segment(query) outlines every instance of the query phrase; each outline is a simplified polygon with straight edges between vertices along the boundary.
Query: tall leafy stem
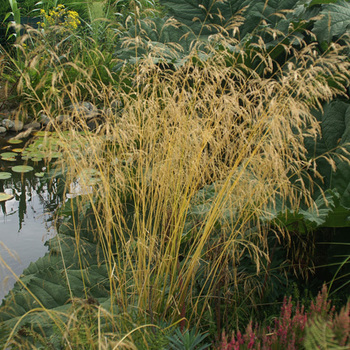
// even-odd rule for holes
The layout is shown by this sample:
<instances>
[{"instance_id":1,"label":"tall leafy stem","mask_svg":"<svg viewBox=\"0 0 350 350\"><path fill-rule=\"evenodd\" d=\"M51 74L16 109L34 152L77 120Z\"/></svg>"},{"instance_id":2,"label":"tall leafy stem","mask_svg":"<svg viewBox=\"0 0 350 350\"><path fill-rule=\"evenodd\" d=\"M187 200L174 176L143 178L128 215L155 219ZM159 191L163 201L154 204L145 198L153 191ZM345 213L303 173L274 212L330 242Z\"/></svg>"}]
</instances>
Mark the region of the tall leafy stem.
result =
<instances>
[{"instance_id":1,"label":"tall leafy stem","mask_svg":"<svg viewBox=\"0 0 350 350\"><path fill-rule=\"evenodd\" d=\"M10 22L8 29L12 26L14 26L16 34L11 34L11 36L14 35L18 38L20 37L20 33L21 15L20 10L18 7L17 1L15 0L8 0L11 7L11 13L8 13L5 18L5 20L10 16L12 15L14 20L11 24Z\"/></svg>"}]
</instances>

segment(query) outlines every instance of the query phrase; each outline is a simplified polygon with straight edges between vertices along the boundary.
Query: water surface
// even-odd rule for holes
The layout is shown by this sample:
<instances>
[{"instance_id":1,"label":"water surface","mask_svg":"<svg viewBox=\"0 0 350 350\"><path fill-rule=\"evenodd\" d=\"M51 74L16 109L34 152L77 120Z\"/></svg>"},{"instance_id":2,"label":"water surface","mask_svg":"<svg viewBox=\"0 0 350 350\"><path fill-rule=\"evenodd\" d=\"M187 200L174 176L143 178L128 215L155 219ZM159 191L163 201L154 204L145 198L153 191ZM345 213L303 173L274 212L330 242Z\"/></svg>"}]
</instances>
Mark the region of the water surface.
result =
<instances>
[{"instance_id":1,"label":"water surface","mask_svg":"<svg viewBox=\"0 0 350 350\"><path fill-rule=\"evenodd\" d=\"M29 264L45 254L49 249L43 244L56 233L52 221L52 212L57 206L59 201L57 194L55 181L39 178L34 175L37 172L41 172L46 170L44 162L38 162L22 161L20 154L16 158L16 162L5 161L0 159L0 171L4 171L12 173L12 178L5 180L0 180L0 192L5 192L14 196L14 198L6 202L0 202L0 302L13 286L16 280L15 276L19 276ZM12 166L25 163L34 167L33 171L23 174L11 171ZM2 139L2 144L0 148L1 152L8 152L10 149L6 146L6 142Z\"/></svg>"}]
</instances>

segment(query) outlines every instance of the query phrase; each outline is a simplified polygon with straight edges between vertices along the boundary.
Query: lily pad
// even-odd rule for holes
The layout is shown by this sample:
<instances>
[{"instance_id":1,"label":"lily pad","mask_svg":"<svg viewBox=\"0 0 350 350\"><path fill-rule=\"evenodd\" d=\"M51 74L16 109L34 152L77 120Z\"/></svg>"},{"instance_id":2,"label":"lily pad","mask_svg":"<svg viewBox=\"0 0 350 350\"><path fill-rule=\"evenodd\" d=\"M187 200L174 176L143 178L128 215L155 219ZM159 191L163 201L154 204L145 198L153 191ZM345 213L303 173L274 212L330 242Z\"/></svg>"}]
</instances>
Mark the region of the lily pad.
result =
<instances>
[{"instance_id":1,"label":"lily pad","mask_svg":"<svg viewBox=\"0 0 350 350\"><path fill-rule=\"evenodd\" d=\"M30 158L41 158L41 159L45 157L45 153L44 152L36 151L26 150L22 152L22 155Z\"/></svg>"},{"instance_id":2,"label":"lily pad","mask_svg":"<svg viewBox=\"0 0 350 350\"><path fill-rule=\"evenodd\" d=\"M78 178L83 181L86 185L91 186L93 186L100 182L101 180L99 176L99 172L95 169L91 168L88 168L84 169L79 173Z\"/></svg>"},{"instance_id":3,"label":"lily pad","mask_svg":"<svg viewBox=\"0 0 350 350\"><path fill-rule=\"evenodd\" d=\"M48 156L53 159L54 158L59 158L62 154L59 152L53 152Z\"/></svg>"},{"instance_id":4,"label":"lily pad","mask_svg":"<svg viewBox=\"0 0 350 350\"><path fill-rule=\"evenodd\" d=\"M85 176L89 177L98 175L98 171L96 169L90 168L86 168L84 169L79 173L79 177L87 177Z\"/></svg>"},{"instance_id":5,"label":"lily pad","mask_svg":"<svg viewBox=\"0 0 350 350\"><path fill-rule=\"evenodd\" d=\"M38 131L33 134L36 136L48 136L52 134L52 132L48 131Z\"/></svg>"},{"instance_id":6,"label":"lily pad","mask_svg":"<svg viewBox=\"0 0 350 350\"><path fill-rule=\"evenodd\" d=\"M24 140L16 139L11 139L7 141L8 143L13 145L22 143L23 141Z\"/></svg>"},{"instance_id":7,"label":"lily pad","mask_svg":"<svg viewBox=\"0 0 350 350\"><path fill-rule=\"evenodd\" d=\"M5 158L0 158L4 161L12 161L12 162L16 161L16 158L12 157L3 157Z\"/></svg>"},{"instance_id":8,"label":"lily pad","mask_svg":"<svg viewBox=\"0 0 350 350\"><path fill-rule=\"evenodd\" d=\"M14 196L3 192L0 192L0 202L3 202L11 199L15 197Z\"/></svg>"},{"instance_id":9,"label":"lily pad","mask_svg":"<svg viewBox=\"0 0 350 350\"><path fill-rule=\"evenodd\" d=\"M13 152L20 153L23 151L23 148L16 148L12 150Z\"/></svg>"},{"instance_id":10,"label":"lily pad","mask_svg":"<svg viewBox=\"0 0 350 350\"><path fill-rule=\"evenodd\" d=\"M38 172L34 174L36 177L42 178L45 174L44 172Z\"/></svg>"},{"instance_id":11,"label":"lily pad","mask_svg":"<svg viewBox=\"0 0 350 350\"><path fill-rule=\"evenodd\" d=\"M19 173L24 173L29 172L33 170L34 170L34 168L30 166L22 165L20 166L16 166L12 167L12 171Z\"/></svg>"},{"instance_id":12,"label":"lily pad","mask_svg":"<svg viewBox=\"0 0 350 350\"><path fill-rule=\"evenodd\" d=\"M12 174L8 172L0 172L0 180L5 180L11 178Z\"/></svg>"},{"instance_id":13,"label":"lily pad","mask_svg":"<svg viewBox=\"0 0 350 350\"><path fill-rule=\"evenodd\" d=\"M1 158L12 158L17 156L17 154L13 152L5 152L0 154Z\"/></svg>"}]
</instances>

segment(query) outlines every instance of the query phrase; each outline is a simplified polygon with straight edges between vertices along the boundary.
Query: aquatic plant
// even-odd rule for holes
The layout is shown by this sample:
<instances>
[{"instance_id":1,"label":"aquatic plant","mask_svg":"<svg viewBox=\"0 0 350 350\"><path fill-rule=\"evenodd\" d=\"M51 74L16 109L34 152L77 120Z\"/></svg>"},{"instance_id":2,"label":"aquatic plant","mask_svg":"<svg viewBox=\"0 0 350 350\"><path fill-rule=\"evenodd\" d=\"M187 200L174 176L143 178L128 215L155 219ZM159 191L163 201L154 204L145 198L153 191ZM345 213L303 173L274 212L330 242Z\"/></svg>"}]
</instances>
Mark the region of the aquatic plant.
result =
<instances>
[{"instance_id":1,"label":"aquatic plant","mask_svg":"<svg viewBox=\"0 0 350 350\"><path fill-rule=\"evenodd\" d=\"M4 202L13 198L14 197L13 195L2 192L0 192L0 202Z\"/></svg>"}]
</instances>

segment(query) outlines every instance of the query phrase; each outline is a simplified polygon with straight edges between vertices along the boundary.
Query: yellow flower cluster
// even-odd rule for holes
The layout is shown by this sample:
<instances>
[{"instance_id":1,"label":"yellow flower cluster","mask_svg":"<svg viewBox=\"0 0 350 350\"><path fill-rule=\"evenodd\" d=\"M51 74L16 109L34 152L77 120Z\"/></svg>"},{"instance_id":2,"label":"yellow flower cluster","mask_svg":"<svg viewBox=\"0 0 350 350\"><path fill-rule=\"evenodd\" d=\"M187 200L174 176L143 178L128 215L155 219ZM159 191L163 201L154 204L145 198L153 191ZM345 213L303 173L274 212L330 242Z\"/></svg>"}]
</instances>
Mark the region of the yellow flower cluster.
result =
<instances>
[{"instance_id":1,"label":"yellow flower cluster","mask_svg":"<svg viewBox=\"0 0 350 350\"><path fill-rule=\"evenodd\" d=\"M56 25L62 26L72 30L76 29L82 23L79 19L79 14L75 11L67 10L63 4L59 4L56 8L48 11L48 13L43 9L40 10L40 14L44 20L43 22L38 22L38 25L43 28L47 28L47 26Z\"/></svg>"}]
</instances>

